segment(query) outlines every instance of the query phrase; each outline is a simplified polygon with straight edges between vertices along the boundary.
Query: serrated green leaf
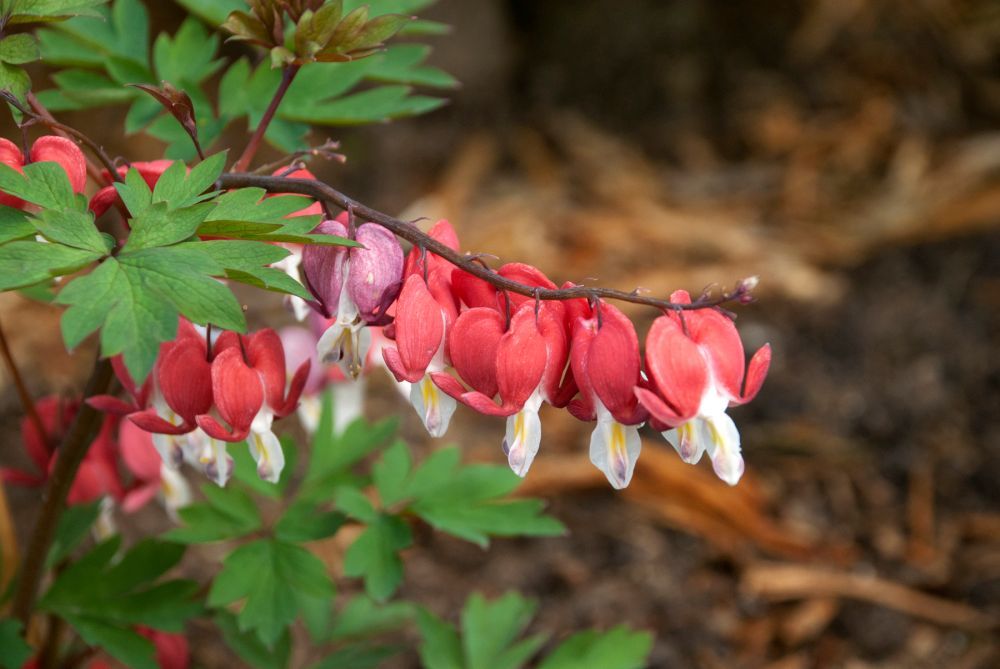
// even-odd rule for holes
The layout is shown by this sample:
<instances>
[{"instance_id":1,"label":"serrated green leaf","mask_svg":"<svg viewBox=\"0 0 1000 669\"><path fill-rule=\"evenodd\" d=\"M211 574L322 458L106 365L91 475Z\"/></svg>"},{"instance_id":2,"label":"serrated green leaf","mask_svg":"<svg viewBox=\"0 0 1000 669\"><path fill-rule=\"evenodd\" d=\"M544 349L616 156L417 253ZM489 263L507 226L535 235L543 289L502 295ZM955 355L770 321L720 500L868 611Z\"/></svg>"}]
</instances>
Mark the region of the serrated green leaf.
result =
<instances>
[{"instance_id":1,"label":"serrated green leaf","mask_svg":"<svg viewBox=\"0 0 1000 669\"><path fill-rule=\"evenodd\" d=\"M153 44L153 62L158 78L172 83L182 89L199 84L223 66L224 61L215 59L219 42L218 35L209 35L200 22L192 18L187 18L173 36L161 33Z\"/></svg>"},{"instance_id":2,"label":"serrated green leaf","mask_svg":"<svg viewBox=\"0 0 1000 669\"><path fill-rule=\"evenodd\" d=\"M373 467L373 479L384 507L389 507L406 498L408 492L405 485L409 476L412 465L412 459L409 447L401 441L397 441L383 453L381 458Z\"/></svg>"},{"instance_id":3,"label":"serrated green leaf","mask_svg":"<svg viewBox=\"0 0 1000 669\"><path fill-rule=\"evenodd\" d=\"M33 23L63 20L73 16L100 16L95 9L109 0L4 0L3 9L7 24L14 25L24 23Z\"/></svg>"},{"instance_id":4,"label":"serrated green leaf","mask_svg":"<svg viewBox=\"0 0 1000 669\"><path fill-rule=\"evenodd\" d=\"M395 591L403 579L403 567L399 552L411 544L412 536L409 526L400 518L385 514L379 514L377 518L367 526L348 549L344 559L344 572L347 576L364 578L366 593L376 601L386 601Z\"/></svg>"},{"instance_id":5,"label":"serrated green leaf","mask_svg":"<svg viewBox=\"0 0 1000 669\"><path fill-rule=\"evenodd\" d=\"M589 631L576 634L565 641L539 665L538 669L642 669L647 666L647 660L652 647L652 638L649 633L632 631L625 627L621 626L606 632Z\"/></svg>"},{"instance_id":6,"label":"serrated green leaf","mask_svg":"<svg viewBox=\"0 0 1000 669\"><path fill-rule=\"evenodd\" d=\"M319 663L313 666L312 669L376 669L383 666L385 661L404 650L403 646L358 644L336 650L328 655Z\"/></svg>"},{"instance_id":7,"label":"serrated green leaf","mask_svg":"<svg viewBox=\"0 0 1000 669\"><path fill-rule=\"evenodd\" d=\"M287 275L284 271L267 267L286 257L290 253L287 249L263 242L227 240L215 240L203 242L193 242L189 246L202 250L211 255L216 262L225 269L227 278L265 289L297 296L305 300L313 299L312 295L300 284Z\"/></svg>"},{"instance_id":8,"label":"serrated green leaf","mask_svg":"<svg viewBox=\"0 0 1000 669\"><path fill-rule=\"evenodd\" d=\"M310 502L300 501L289 507L276 524L274 529L276 537L281 540L295 543L319 540L334 536L347 520L343 514L335 511L325 511Z\"/></svg>"},{"instance_id":9,"label":"serrated green leaf","mask_svg":"<svg viewBox=\"0 0 1000 669\"><path fill-rule=\"evenodd\" d=\"M100 648L116 659L133 669L158 669L159 665L155 657L155 648L149 640L126 627L108 624L100 620L85 616L72 615L65 617L84 641L89 645Z\"/></svg>"},{"instance_id":10,"label":"serrated green leaf","mask_svg":"<svg viewBox=\"0 0 1000 669\"><path fill-rule=\"evenodd\" d=\"M291 639L287 630L283 633L271 648L264 645L256 635L251 632L244 632L239 629L235 616L223 610L217 613L214 619L215 624L222 632L226 644L242 659L257 669L285 669L288 663L291 651Z\"/></svg>"},{"instance_id":11,"label":"serrated green leaf","mask_svg":"<svg viewBox=\"0 0 1000 669\"><path fill-rule=\"evenodd\" d=\"M65 171L58 163L46 161L24 165L23 175L5 164L0 164L0 188L3 192L23 199L45 209L68 210L77 209L76 199Z\"/></svg>"},{"instance_id":12,"label":"serrated green leaf","mask_svg":"<svg viewBox=\"0 0 1000 669\"><path fill-rule=\"evenodd\" d=\"M25 33L21 33L7 36L0 41L0 61L16 65L24 64L38 60L40 57L40 52L38 42L32 35Z\"/></svg>"},{"instance_id":13,"label":"serrated green leaf","mask_svg":"<svg viewBox=\"0 0 1000 669\"><path fill-rule=\"evenodd\" d=\"M431 50L429 46L416 44L400 44L391 46L382 54L372 58L373 62L367 76L374 80L389 83L420 85L438 88L455 88L459 81L439 68L422 65L429 55Z\"/></svg>"},{"instance_id":14,"label":"serrated green leaf","mask_svg":"<svg viewBox=\"0 0 1000 669\"><path fill-rule=\"evenodd\" d=\"M381 605L377 604L368 597L359 595L351 599L337 616L329 637L331 641L366 638L401 628L413 618L416 610L413 604L406 602L397 602Z\"/></svg>"},{"instance_id":15,"label":"serrated green leaf","mask_svg":"<svg viewBox=\"0 0 1000 669\"><path fill-rule=\"evenodd\" d=\"M0 246L0 291L32 285L57 276L72 273L101 258L105 253L89 251L73 248L60 244L31 241L14 241Z\"/></svg>"},{"instance_id":16,"label":"serrated green leaf","mask_svg":"<svg viewBox=\"0 0 1000 669\"><path fill-rule=\"evenodd\" d=\"M229 555L223 562L223 568L213 583L208 599L209 606L222 607L244 599L244 604L237 617L239 629L243 631L253 630L266 646L273 645L300 611L302 599L329 598L333 596L333 585L322 562L304 548L281 541L263 539L242 546Z\"/></svg>"},{"instance_id":17,"label":"serrated green leaf","mask_svg":"<svg viewBox=\"0 0 1000 669\"><path fill-rule=\"evenodd\" d=\"M478 594L471 595L464 608L461 617L462 641L466 669L517 669L537 651L543 641L541 637L530 638L518 644L514 644L515 639L524 631L534 615L536 604L514 593L509 593L491 602Z\"/></svg>"},{"instance_id":18,"label":"serrated green leaf","mask_svg":"<svg viewBox=\"0 0 1000 669\"><path fill-rule=\"evenodd\" d=\"M175 0L175 2L214 27L221 26L229 14L233 11L247 8L244 0Z\"/></svg>"},{"instance_id":19,"label":"serrated green leaf","mask_svg":"<svg viewBox=\"0 0 1000 669\"><path fill-rule=\"evenodd\" d=\"M457 632L452 626L425 610L419 610L417 620L422 640L419 650L422 666L426 669L465 669L462 653L461 641Z\"/></svg>"},{"instance_id":20,"label":"serrated green leaf","mask_svg":"<svg viewBox=\"0 0 1000 669\"><path fill-rule=\"evenodd\" d=\"M26 212L6 206L0 206L0 245L10 241L30 237L35 234L35 228Z\"/></svg>"},{"instance_id":21,"label":"serrated green leaf","mask_svg":"<svg viewBox=\"0 0 1000 669\"><path fill-rule=\"evenodd\" d=\"M66 558L87 535L91 527L96 520L100 512L101 502L100 500L87 504L77 504L68 507L60 517L53 542L46 561L46 566L51 567Z\"/></svg>"},{"instance_id":22,"label":"serrated green leaf","mask_svg":"<svg viewBox=\"0 0 1000 669\"><path fill-rule=\"evenodd\" d=\"M0 623L0 666L4 669L20 669L31 657L34 651L25 641L21 634L23 626L20 622L14 619L2 619Z\"/></svg>"},{"instance_id":23,"label":"serrated green leaf","mask_svg":"<svg viewBox=\"0 0 1000 669\"><path fill-rule=\"evenodd\" d=\"M89 212L85 213L72 210L59 210L47 209L38 213L32 220L34 226L40 234L50 241L59 243L71 247L103 255L111 250L107 240L95 226L93 214Z\"/></svg>"},{"instance_id":24,"label":"serrated green leaf","mask_svg":"<svg viewBox=\"0 0 1000 669\"><path fill-rule=\"evenodd\" d=\"M184 161L176 161L161 175L153 191L153 200L166 203L171 211L191 206L203 198L205 191L209 189L218 178L224 168L227 151L222 151L208 157L188 172Z\"/></svg>"}]
</instances>

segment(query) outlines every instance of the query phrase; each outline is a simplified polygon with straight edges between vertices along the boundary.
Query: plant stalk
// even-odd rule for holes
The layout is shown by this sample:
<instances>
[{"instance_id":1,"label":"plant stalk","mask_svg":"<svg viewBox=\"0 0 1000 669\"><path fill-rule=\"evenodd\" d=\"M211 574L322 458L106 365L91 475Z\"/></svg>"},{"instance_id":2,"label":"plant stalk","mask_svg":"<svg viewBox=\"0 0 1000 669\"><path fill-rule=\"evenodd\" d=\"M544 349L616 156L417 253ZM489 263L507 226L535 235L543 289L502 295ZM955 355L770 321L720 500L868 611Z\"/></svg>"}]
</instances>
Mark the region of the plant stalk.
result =
<instances>
[{"instance_id":1,"label":"plant stalk","mask_svg":"<svg viewBox=\"0 0 1000 669\"><path fill-rule=\"evenodd\" d=\"M299 65L292 64L285 67L282 72L282 79L271 101L242 154L232 168L232 172L245 172L251 163L268 128L274 117L279 106L292 82L300 69Z\"/></svg>"},{"instance_id":2,"label":"plant stalk","mask_svg":"<svg viewBox=\"0 0 1000 669\"><path fill-rule=\"evenodd\" d=\"M47 555L55 534L56 527L65 507L65 503L79 467L99 430L103 418L102 414L85 403L81 403L80 408L59 448L57 460L46 486L41 510L25 551L21 572L13 600L11 614L22 622L26 633L43 574ZM113 379L112 367L109 361L98 358L84 390L84 398L108 393Z\"/></svg>"}]
</instances>

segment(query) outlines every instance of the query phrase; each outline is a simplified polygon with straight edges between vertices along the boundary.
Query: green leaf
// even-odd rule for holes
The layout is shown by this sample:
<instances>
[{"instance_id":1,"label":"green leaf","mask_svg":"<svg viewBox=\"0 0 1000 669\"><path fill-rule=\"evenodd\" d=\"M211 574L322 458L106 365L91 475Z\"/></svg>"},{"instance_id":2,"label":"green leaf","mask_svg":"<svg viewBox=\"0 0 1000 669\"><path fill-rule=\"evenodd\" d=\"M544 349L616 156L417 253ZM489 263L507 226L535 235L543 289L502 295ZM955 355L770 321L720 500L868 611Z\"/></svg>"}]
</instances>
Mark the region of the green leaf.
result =
<instances>
[{"instance_id":1,"label":"green leaf","mask_svg":"<svg viewBox=\"0 0 1000 669\"><path fill-rule=\"evenodd\" d=\"M4 669L20 669L32 656L34 651L24 640L21 635L22 625L19 621L12 619L2 619L0 623L0 666Z\"/></svg>"},{"instance_id":2,"label":"green leaf","mask_svg":"<svg viewBox=\"0 0 1000 669\"><path fill-rule=\"evenodd\" d=\"M174 0L193 14L199 17L214 27L220 26L232 11L246 9L246 3L242 0Z\"/></svg>"},{"instance_id":3,"label":"green leaf","mask_svg":"<svg viewBox=\"0 0 1000 669\"><path fill-rule=\"evenodd\" d=\"M23 211L6 206L0 206L0 245L10 241L30 237L35 234L35 227L27 214Z\"/></svg>"},{"instance_id":4,"label":"green leaf","mask_svg":"<svg viewBox=\"0 0 1000 669\"><path fill-rule=\"evenodd\" d=\"M7 36L0 41L0 61L16 65L23 64L35 61L41 57L37 40L32 35L25 33L21 33Z\"/></svg>"},{"instance_id":5,"label":"green leaf","mask_svg":"<svg viewBox=\"0 0 1000 669\"><path fill-rule=\"evenodd\" d=\"M239 547L224 560L223 568L214 581L208 597L208 605L219 608L244 599L244 603L237 617L238 626L241 631L253 630L266 646L273 646L303 607L301 601L321 598L330 599L333 595L333 585L322 562L313 554L301 547L277 540L262 539Z\"/></svg>"},{"instance_id":6,"label":"green leaf","mask_svg":"<svg viewBox=\"0 0 1000 669\"><path fill-rule=\"evenodd\" d=\"M99 500L88 504L80 504L69 506L60 517L55 536L46 561L46 566L50 568L65 559L87 535L91 527L100 513L101 502Z\"/></svg>"},{"instance_id":7,"label":"green leaf","mask_svg":"<svg viewBox=\"0 0 1000 669\"><path fill-rule=\"evenodd\" d=\"M212 240L214 241L196 242L188 245L208 253L224 269L229 279L268 290L294 295L306 300L312 300L313 296L300 284L283 271L268 266L288 256L290 252L286 249L265 242L226 240Z\"/></svg>"},{"instance_id":8,"label":"green leaf","mask_svg":"<svg viewBox=\"0 0 1000 669\"><path fill-rule=\"evenodd\" d=\"M113 560L121 541L117 537L99 545L79 560L69 565L59 576L39 603L40 609L66 617L76 616L111 625L143 625L174 632L181 631L186 620L199 612L201 607L193 598L198 588L196 583L178 580L160 581L161 577L179 562L185 547L150 539L139 542L118 561Z\"/></svg>"},{"instance_id":9,"label":"green leaf","mask_svg":"<svg viewBox=\"0 0 1000 669\"><path fill-rule=\"evenodd\" d=\"M235 616L224 610L219 610L214 619L215 623L222 632L226 644L242 659L257 669L284 669L288 664L291 651L291 639L287 629L271 647L267 647L253 632L244 632L239 629Z\"/></svg>"},{"instance_id":10,"label":"green leaf","mask_svg":"<svg viewBox=\"0 0 1000 669\"><path fill-rule=\"evenodd\" d=\"M57 210L47 209L38 213L32 222L39 233L50 241L60 243L66 246L93 252L102 255L111 251L108 241L100 232L94 223L93 214L89 212L85 213L72 210Z\"/></svg>"},{"instance_id":11,"label":"green leaf","mask_svg":"<svg viewBox=\"0 0 1000 669\"><path fill-rule=\"evenodd\" d=\"M32 285L53 277L72 273L101 258L105 253L82 250L58 244L32 241L14 241L0 246L0 291Z\"/></svg>"},{"instance_id":12,"label":"green leaf","mask_svg":"<svg viewBox=\"0 0 1000 669\"><path fill-rule=\"evenodd\" d=\"M430 46L415 44L398 44L390 47L382 54L372 58L373 62L369 72L369 77L374 80L389 83L420 85L437 88L454 88L459 84L455 78L438 68L422 65L431 52Z\"/></svg>"},{"instance_id":13,"label":"green leaf","mask_svg":"<svg viewBox=\"0 0 1000 669\"><path fill-rule=\"evenodd\" d=\"M312 669L376 669L383 666L385 661L403 650L401 646L358 644L339 649L329 654L319 663L314 665Z\"/></svg>"},{"instance_id":14,"label":"green leaf","mask_svg":"<svg viewBox=\"0 0 1000 669\"><path fill-rule=\"evenodd\" d=\"M515 593L509 593L491 603L479 594L471 595L461 615L462 639L466 669L515 669L527 661L538 649L543 641L543 637L534 637L514 645L514 640L523 632L533 617L537 605Z\"/></svg>"},{"instance_id":15,"label":"green leaf","mask_svg":"<svg viewBox=\"0 0 1000 669\"><path fill-rule=\"evenodd\" d=\"M419 652L424 669L465 669L462 653L461 641L457 632L453 627L425 610L420 610L417 620L422 639Z\"/></svg>"},{"instance_id":16,"label":"green leaf","mask_svg":"<svg viewBox=\"0 0 1000 669\"><path fill-rule=\"evenodd\" d=\"M392 119L424 113L437 108L444 104L444 100L411 95L412 90L409 86L393 85L377 87L330 101L319 99L294 107L283 105L280 112L283 118L296 121L330 125L354 125L387 121Z\"/></svg>"},{"instance_id":17,"label":"green leaf","mask_svg":"<svg viewBox=\"0 0 1000 669\"><path fill-rule=\"evenodd\" d=\"M407 491L405 485L412 466L412 460L409 447L405 443L398 441L385 451L380 459L373 467L373 479L380 496L383 506L388 507L406 498Z\"/></svg>"},{"instance_id":18,"label":"green leaf","mask_svg":"<svg viewBox=\"0 0 1000 669\"><path fill-rule=\"evenodd\" d=\"M337 508L356 520L371 524L377 522L379 516L371 502L360 489L350 486L344 486L336 490L335 499Z\"/></svg>"},{"instance_id":19,"label":"green leaf","mask_svg":"<svg viewBox=\"0 0 1000 669\"><path fill-rule=\"evenodd\" d=\"M564 642L540 664L538 669L642 669L647 666L647 660L652 647L652 638L649 633L632 631L625 627L621 626L604 633L590 631L575 634Z\"/></svg>"},{"instance_id":20,"label":"green leaf","mask_svg":"<svg viewBox=\"0 0 1000 669\"><path fill-rule=\"evenodd\" d=\"M274 529L276 537L281 540L291 542L303 542L319 540L334 536L346 521L346 517L341 513L333 511L324 511L312 503L300 501L288 508L276 524Z\"/></svg>"},{"instance_id":21,"label":"green leaf","mask_svg":"<svg viewBox=\"0 0 1000 669\"><path fill-rule=\"evenodd\" d=\"M383 605L379 605L366 596L359 595L351 599L336 617L333 628L330 633L330 640L362 639L398 629L404 626L414 617L415 607L408 602L395 602Z\"/></svg>"},{"instance_id":22,"label":"green leaf","mask_svg":"<svg viewBox=\"0 0 1000 669\"><path fill-rule=\"evenodd\" d=\"M157 247L169 246L193 237L213 206L211 203L203 203L172 211L167 202L155 202L130 221L131 231L123 249L124 253Z\"/></svg>"},{"instance_id":23,"label":"green leaf","mask_svg":"<svg viewBox=\"0 0 1000 669\"><path fill-rule=\"evenodd\" d=\"M241 308L229 289L210 277L222 274L222 269L206 254L195 250L172 247L146 249L109 258L89 274L72 280L59 294L57 302L70 306L63 314L61 323L64 340L69 348L74 348L89 334L100 328L102 356L112 356L121 353L132 376L141 384L154 364L161 342L172 340L176 334L178 313L203 326L209 322L226 329L245 331L245 322ZM15 242L0 248L0 268L4 249L23 242Z\"/></svg>"},{"instance_id":24,"label":"green leaf","mask_svg":"<svg viewBox=\"0 0 1000 669\"><path fill-rule=\"evenodd\" d=\"M207 158L188 172L183 161L175 161L160 177L153 192L153 200L167 203L170 210L182 209L198 202L202 197L203 193L211 187L221 174L225 164L228 151L221 151Z\"/></svg>"},{"instance_id":25,"label":"green leaf","mask_svg":"<svg viewBox=\"0 0 1000 669\"><path fill-rule=\"evenodd\" d=\"M251 455L245 442L230 445L229 452L234 462L233 477L253 493L265 496L274 499L281 499L284 492L288 487L296 466L298 450L294 441L287 437L280 437L280 444L285 456L285 465L280 479L276 484L261 479L258 473L256 462Z\"/></svg>"},{"instance_id":26,"label":"green leaf","mask_svg":"<svg viewBox=\"0 0 1000 669\"><path fill-rule=\"evenodd\" d=\"M56 162L46 162L25 164L23 174L4 164L0 164L0 190L6 193L35 204L44 209L54 209L58 210L77 209L76 199L65 170Z\"/></svg>"},{"instance_id":27,"label":"green leaf","mask_svg":"<svg viewBox=\"0 0 1000 669\"><path fill-rule=\"evenodd\" d=\"M74 16L99 16L94 9L108 0L5 0L3 8L7 23L11 25L62 20Z\"/></svg>"},{"instance_id":28,"label":"green leaf","mask_svg":"<svg viewBox=\"0 0 1000 669\"><path fill-rule=\"evenodd\" d=\"M403 567L398 552L411 544L412 536L409 526L401 519L395 516L380 514L362 533L347 550L344 560L344 574L351 577L364 577L366 593L377 601L385 601L393 594L401 582L403 575Z\"/></svg>"},{"instance_id":29,"label":"green leaf","mask_svg":"<svg viewBox=\"0 0 1000 669\"><path fill-rule=\"evenodd\" d=\"M71 615L65 617L84 641L89 645L101 648L113 657L132 669L160 669L155 657L155 648L151 641L126 627L107 624L101 620L86 616Z\"/></svg>"},{"instance_id":30,"label":"green leaf","mask_svg":"<svg viewBox=\"0 0 1000 669\"><path fill-rule=\"evenodd\" d=\"M215 59L219 43L218 35L209 35L200 22L192 18L187 18L173 36L161 33L153 44L153 61L158 78L170 82L180 88L186 89L198 84L213 74L223 65L225 61Z\"/></svg>"}]
</instances>

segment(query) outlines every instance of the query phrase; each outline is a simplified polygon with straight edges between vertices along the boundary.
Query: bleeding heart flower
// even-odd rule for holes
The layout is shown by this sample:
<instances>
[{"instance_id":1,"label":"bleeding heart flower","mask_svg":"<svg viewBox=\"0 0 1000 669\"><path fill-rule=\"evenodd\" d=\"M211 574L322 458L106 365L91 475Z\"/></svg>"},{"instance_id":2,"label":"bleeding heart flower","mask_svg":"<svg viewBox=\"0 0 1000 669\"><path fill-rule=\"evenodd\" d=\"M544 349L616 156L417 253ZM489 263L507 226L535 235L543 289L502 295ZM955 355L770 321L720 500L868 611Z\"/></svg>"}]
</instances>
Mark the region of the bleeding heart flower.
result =
<instances>
[{"instance_id":1,"label":"bleeding heart flower","mask_svg":"<svg viewBox=\"0 0 1000 669\"><path fill-rule=\"evenodd\" d=\"M561 315L555 315L549 304L523 304L514 313L507 327L503 315L495 309L476 307L461 314L450 332L452 363L456 371L474 390L468 391L453 377L445 373L432 373L433 380L445 393L482 413L507 417L507 427L503 448L513 471L522 477L526 474L540 446L541 428L538 412L544 400L554 404L560 395L560 386L567 359L567 343ZM493 399L498 393L500 400L499 406Z\"/></svg>"},{"instance_id":2,"label":"bleeding heart flower","mask_svg":"<svg viewBox=\"0 0 1000 669\"><path fill-rule=\"evenodd\" d=\"M603 302L592 308L583 301L573 301L568 307L572 317L573 332L570 361L574 380L580 391L580 397L569 404L569 411L580 420L598 420L590 442L590 459L606 476L614 488L621 489L628 485L641 450L638 428L646 420L646 413L637 403L633 389L640 379L640 359L637 335L631 321L615 307Z\"/></svg>"},{"instance_id":3,"label":"bleeding heart flower","mask_svg":"<svg viewBox=\"0 0 1000 669\"><path fill-rule=\"evenodd\" d=\"M120 423L118 431L118 440L122 458L126 466L135 478L134 482L125 492L122 502L122 509L129 514L144 506L154 497L159 497L171 518L177 519L177 510L189 504L192 500L192 495L189 485L179 471L164 462L153 443L153 436L130 421L126 420Z\"/></svg>"},{"instance_id":4,"label":"bleeding heart flower","mask_svg":"<svg viewBox=\"0 0 1000 669\"><path fill-rule=\"evenodd\" d=\"M215 407L219 415L230 427L226 428L213 416L207 413L197 416L197 423L210 438L227 442L234 442L248 439L249 448L257 463L258 473L262 479L276 483L284 466L284 457L279 440L272 431L272 424L275 418L282 418L294 411L309 373L310 363L307 359L293 374L290 382L286 384L285 356L280 337L274 330L264 329L247 337L230 332L223 333L215 345L216 353L211 365L212 389Z\"/></svg>"},{"instance_id":5,"label":"bleeding heart flower","mask_svg":"<svg viewBox=\"0 0 1000 669\"><path fill-rule=\"evenodd\" d=\"M337 362L346 373L355 379L360 374L371 340L367 327L384 325L390 322L389 308L399 294L404 260L402 250L394 235L376 224L367 223L358 227L355 238L362 247L309 246L303 253L303 268L306 285L316 297L323 315L334 320L318 342L319 356L325 362ZM348 233L344 220L324 221L319 228L319 232L346 237Z\"/></svg>"},{"instance_id":6,"label":"bleeding heart flower","mask_svg":"<svg viewBox=\"0 0 1000 669\"><path fill-rule=\"evenodd\" d=\"M650 412L655 427L659 428L685 461L694 464L707 450L717 475L731 485L736 485L744 470L738 430L726 411L727 407L749 402L760 391L770 363L771 349L767 344L754 354L747 367L742 343L732 320L712 308L662 315L654 323L646 340L646 364L650 377L650 387L636 386L635 393L638 399ZM670 297L673 302L690 303L690 297L686 291L677 291Z\"/></svg>"},{"instance_id":7,"label":"bleeding heart flower","mask_svg":"<svg viewBox=\"0 0 1000 669\"><path fill-rule=\"evenodd\" d=\"M394 327L395 346L387 345L381 350L386 365L397 381L410 383L410 400L429 433L437 438L444 435L457 404L452 398L441 394L428 373L442 371L445 367L445 350L447 338L448 312L432 295L422 276L416 273L410 275L405 282L396 305Z\"/></svg>"}]
</instances>

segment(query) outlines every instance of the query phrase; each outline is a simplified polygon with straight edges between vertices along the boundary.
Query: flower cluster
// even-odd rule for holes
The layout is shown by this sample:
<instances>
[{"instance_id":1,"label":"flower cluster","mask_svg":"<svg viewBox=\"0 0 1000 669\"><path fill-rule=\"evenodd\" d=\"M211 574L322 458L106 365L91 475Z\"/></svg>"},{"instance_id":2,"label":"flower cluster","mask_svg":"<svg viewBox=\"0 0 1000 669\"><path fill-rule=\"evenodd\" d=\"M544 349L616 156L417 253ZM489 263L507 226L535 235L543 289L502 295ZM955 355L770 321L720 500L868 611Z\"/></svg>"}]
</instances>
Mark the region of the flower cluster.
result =
<instances>
[{"instance_id":1,"label":"flower cluster","mask_svg":"<svg viewBox=\"0 0 1000 669\"><path fill-rule=\"evenodd\" d=\"M161 346L153 373L143 386L137 388L120 359L113 359L116 373L132 400L128 402L108 396L98 396L89 400L95 407L114 414L125 415L132 424L151 435L156 449L168 467L174 469L185 461L199 468L219 485L224 485L232 473L233 461L227 452L226 443L247 440L261 479L276 482L284 466L284 457L279 440L272 431L272 422L295 411L310 370L310 360L304 360L291 375L287 376L284 348L275 330L263 329L249 336L225 331L213 338L182 319L177 338Z\"/></svg>"},{"instance_id":2,"label":"flower cluster","mask_svg":"<svg viewBox=\"0 0 1000 669\"><path fill-rule=\"evenodd\" d=\"M158 496L170 514L190 502L191 494L185 480L162 462L148 434L114 415L106 415L74 478L67 500L72 505L102 501L102 514L98 529L101 534L109 533L114 526L112 511L117 506L127 513L136 511ZM45 485L56 462L57 446L69 429L80 407L78 402L49 395L35 403L40 426L26 416L21 423L22 445L33 465L33 469L0 468L0 479L11 484L38 487ZM125 464L125 473L118 467L119 459Z\"/></svg>"},{"instance_id":3,"label":"flower cluster","mask_svg":"<svg viewBox=\"0 0 1000 669\"><path fill-rule=\"evenodd\" d=\"M372 326L380 328L391 342L380 350L386 366L404 388L430 435L442 437L459 402L485 415L506 417L503 447L512 470L524 477L541 445L540 407L544 404L566 409L579 420L597 422L590 441L590 458L616 489L628 486L640 451L639 427L647 422L673 444L686 462L695 463L707 452L719 477L734 485L744 472L738 432L725 409L750 401L761 387L770 361L770 346L760 348L747 366L742 343L731 319L713 308L665 313L655 321L647 337L644 358L640 353L639 340L632 322L614 306L600 300L542 301L504 291L435 255L414 247L406 258L394 236L371 222L352 231L344 218L323 222L319 231L344 236L353 234L362 247L307 247L303 253L301 268L305 284L316 298L312 307L330 323L318 341L319 361L339 363L350 377L357 377L367 354ZM500 267L496 274L542 290L557 288L538 268L513 262ZM439 221L429 235L455 251L460 247L457 236L448 221ZM687 292L677 291L671 298L674 303L691 303Z\"/></svg>"}]
</instances>

